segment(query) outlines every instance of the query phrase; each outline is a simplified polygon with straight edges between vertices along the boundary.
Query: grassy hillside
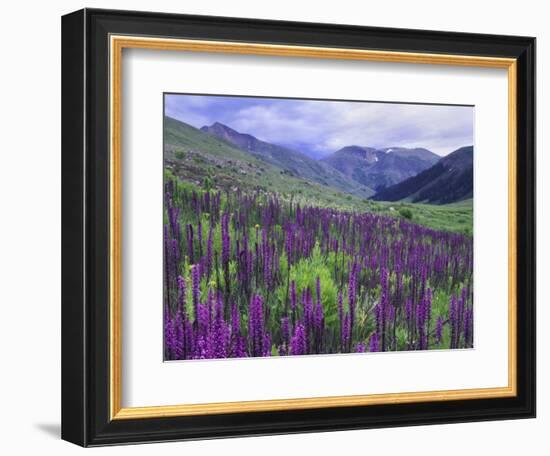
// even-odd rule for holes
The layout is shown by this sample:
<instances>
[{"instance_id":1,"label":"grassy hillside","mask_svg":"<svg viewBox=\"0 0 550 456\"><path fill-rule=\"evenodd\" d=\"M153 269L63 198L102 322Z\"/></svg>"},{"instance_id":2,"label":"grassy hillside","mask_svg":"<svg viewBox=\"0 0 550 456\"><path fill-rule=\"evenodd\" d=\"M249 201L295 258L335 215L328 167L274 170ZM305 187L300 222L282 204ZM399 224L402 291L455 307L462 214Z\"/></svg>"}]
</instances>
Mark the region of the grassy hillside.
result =
<instances>
[{"instance_id":1,"label":"grassy hillside","mask_svg":"<svg viewBox=\"0 0 550 456\"><path fill-rule=\"evenodd\" d=\"M367 206L368 210L398 217L404 217L418 224L430 227L437 230L458 232L469 235L473 234L473 200L469 199L460 202L444 205L439 205L399 202L378 202L372 201Z\"/></svg>"},{"instance_id":2,"label":"grassy hillside","mask_svg":"<svg viewBox=\"0 0 550 456\"><path fill-rule=\"evenodd\" d=\"M347 176L323 161L315 160L300 152L262 141L251 135L239 132L223 124L217 122L210 126L204 126L199 130L209 134L261 160L286 171L290 174L313 182L364 198L374 195L374 190L358 182L351 181Z\"/></svg>"},{"instance_id":3,"label":"grassy hillside","mask_svg":"<svg viewBox=\"0 0 550 456\"><path fill-rule=\"evenodd\" d=\"M258 189L278 193L287 198L297 201L303 200L321 206L333 206L348 209L352 209L364 204L364 199L296 176L289 172L255 157L227 143L182 122L166 117L164 133L165 165L173 174L183 178L187 181L201 186L210 185L234 192L238 188L245 190L253 190Z\"/></svg>"}]
</instances>

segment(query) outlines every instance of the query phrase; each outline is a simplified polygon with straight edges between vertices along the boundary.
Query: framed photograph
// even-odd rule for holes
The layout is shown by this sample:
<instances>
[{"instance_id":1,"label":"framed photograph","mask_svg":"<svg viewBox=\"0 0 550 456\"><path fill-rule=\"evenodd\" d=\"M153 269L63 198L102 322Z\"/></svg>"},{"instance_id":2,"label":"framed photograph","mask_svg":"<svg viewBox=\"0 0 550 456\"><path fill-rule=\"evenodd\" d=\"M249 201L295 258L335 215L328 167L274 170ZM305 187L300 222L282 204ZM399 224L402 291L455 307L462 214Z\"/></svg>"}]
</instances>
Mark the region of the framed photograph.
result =
<instances>
[{"instance_id":1,"label":"framed photograph","mask_svg":"<svg viewBox=\"0 0 550 456\"><path fill-rule=\"evenodd\" d=\"M535 38L87 9L63 16L62 25L62 261L62 438L82 446L535 417Z\"/></svg>"}]
</instances>

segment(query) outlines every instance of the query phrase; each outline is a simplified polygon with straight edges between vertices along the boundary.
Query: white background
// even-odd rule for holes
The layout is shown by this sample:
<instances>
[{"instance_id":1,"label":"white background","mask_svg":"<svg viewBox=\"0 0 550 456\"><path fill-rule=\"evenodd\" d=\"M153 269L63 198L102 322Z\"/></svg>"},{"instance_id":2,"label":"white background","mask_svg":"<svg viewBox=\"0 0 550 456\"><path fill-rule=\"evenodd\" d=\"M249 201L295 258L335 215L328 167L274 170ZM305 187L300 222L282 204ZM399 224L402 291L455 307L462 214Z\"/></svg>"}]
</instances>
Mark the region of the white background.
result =
<instances>
[{"instance_id":1,"label":"white background","mask_svg":"<svg viewBox=\"0 0 550 456\"><path fill-rule=\"evenodd\" d=\"M0 161L0 192L2 215L0 243L0 342L3 372L0 378L1 430L0 449L7 454L71 454L82 450L59 440L60 365L60 15L85 6L124 9L158 10L187 13L297 20L488 33L533 35L538 37L538 81L548 80L550 76L548 52L550 36L543 2L466 1L450 4L434 1L355 2L284 1L279 2L191 0L183 2L133 0L129 1L89 1L85 3L75 1L11 3L3 9L0 28L2 57L0 112ZM548 454L548 432L550 425L549 361L550 337L542 331L550 317L546 304L550 298L548 284L550 247L543 233L550 231L549 209L542 207L550 189L541 176L550 172L550 164L544 153L543 130L538 128L538 228L539 233L538 354L538 419L532 420L446 425L437 426L165 444L97 449L93 454L183 454L203 455L218 454L333 454L344 449L363 453L423 455L437 453L446 455L483 454ZM539 125L550 116L550 99L544 85L538 84Z\"/></svg>"},{"instance_id":2,"label":"white background","mask_svg":"<svg viewBox=\"0 0 550 456\"><path fill-rule=\"evenodd\" d=\"M146 50L127 50L123 56L123 225L123 407L214 402L259 400L498 387L508 386L507 358L507 229L508 167L507 71L503 69L473 68L356 61L333 61L289 58L166 52ZM162 91L328 98L466 104L475 105L474 127L475 135L474 231L475 249L474 267L475 349L467 350L364 354L162 363L162 204ZM493 277L499 277L499 287L494 286ZM491 185L485 185L487 176L491 176Z\"/></svg>"}]
</instances>

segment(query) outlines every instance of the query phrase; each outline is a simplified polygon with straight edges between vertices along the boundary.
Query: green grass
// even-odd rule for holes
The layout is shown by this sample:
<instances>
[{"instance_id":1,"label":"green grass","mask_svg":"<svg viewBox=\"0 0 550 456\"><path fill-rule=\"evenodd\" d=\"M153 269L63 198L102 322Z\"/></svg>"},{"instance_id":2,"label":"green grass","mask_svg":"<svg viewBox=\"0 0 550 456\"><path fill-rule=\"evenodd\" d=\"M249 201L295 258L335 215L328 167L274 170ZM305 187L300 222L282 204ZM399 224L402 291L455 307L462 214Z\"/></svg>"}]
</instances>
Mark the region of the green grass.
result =
<instances>
[{"instance_id":1,"label":"green grass","mask_svg":"<svg viewBox=\"0 0 550 456\"><path fill-rule=\"evenodd\" d=\"M473 199L463 201L446 205L435 205L414 203L396 202L371 202L370 209L378 212L398 217L402 217L401 213L406 211L411 213L410 220L415 223L430 227L437 230L446 231L458 232L469 235L473 234Z\"/></svg>"}]
</instances>

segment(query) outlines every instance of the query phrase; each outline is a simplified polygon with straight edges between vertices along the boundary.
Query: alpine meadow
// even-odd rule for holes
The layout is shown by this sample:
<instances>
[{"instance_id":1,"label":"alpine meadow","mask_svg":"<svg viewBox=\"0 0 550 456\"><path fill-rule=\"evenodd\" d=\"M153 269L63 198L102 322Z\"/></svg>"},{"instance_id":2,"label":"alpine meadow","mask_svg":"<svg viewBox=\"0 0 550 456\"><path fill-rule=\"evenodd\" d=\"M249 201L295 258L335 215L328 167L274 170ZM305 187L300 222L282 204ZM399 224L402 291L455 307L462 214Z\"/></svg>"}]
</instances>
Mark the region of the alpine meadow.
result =
<instances>
[{"instance_id":1,"label":"alpine meadow","mask_svg":"<svg viewBox=\"0 0 550 456\"><path fill-rule=\"evenodd\" d=\"M181 94L164 94L164 276L164 360L182 360L474 348L473 225L474 107L462 106Z\"/></svg>"}]
</instances>

